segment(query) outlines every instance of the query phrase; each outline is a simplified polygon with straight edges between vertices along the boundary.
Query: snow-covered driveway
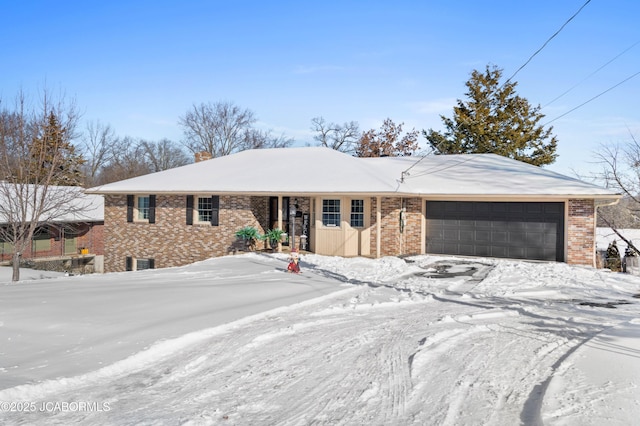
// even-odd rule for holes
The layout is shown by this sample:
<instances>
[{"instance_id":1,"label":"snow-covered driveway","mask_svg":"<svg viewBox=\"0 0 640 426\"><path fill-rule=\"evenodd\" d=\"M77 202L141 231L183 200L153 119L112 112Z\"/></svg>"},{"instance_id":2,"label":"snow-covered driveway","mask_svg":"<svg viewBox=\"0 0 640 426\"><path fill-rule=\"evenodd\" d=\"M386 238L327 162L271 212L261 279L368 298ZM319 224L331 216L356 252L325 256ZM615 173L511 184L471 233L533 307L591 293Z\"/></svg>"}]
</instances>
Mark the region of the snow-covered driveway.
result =
<instances>
[{"instance_id":1,"label":"snow-covered driveway","mask_svg":"<svg viewBox=\"0 0 640 426\"><path fill-rule=\"evenodd\" d=\"M581 373L606 367L600 364L583 366L573 358L598 339L620 326L637 327L640 310L634 298L640 288L639 278L559 264L489 261L494 268L482 282L467 276L442 279L425 278L424 272L436 259L421 255L408 264L399 259L348 259L305 256L301 281L315 275L338 278L349 283L324 296L162 342L127 359L83 375L0 391L0 401L37 401L54 401L94 403L93 410L37 410L31 413L5 413L7 421L40 424L233 424L237 425L376 424L462 425L561 424L627 424L640 414L637 378L628 375L622 388L611 382L591 381L571 372L574 367ZM257 274L255 280L276 275ZM607 345L621 351L610 338Z\"/></svg>"}]
</instances>

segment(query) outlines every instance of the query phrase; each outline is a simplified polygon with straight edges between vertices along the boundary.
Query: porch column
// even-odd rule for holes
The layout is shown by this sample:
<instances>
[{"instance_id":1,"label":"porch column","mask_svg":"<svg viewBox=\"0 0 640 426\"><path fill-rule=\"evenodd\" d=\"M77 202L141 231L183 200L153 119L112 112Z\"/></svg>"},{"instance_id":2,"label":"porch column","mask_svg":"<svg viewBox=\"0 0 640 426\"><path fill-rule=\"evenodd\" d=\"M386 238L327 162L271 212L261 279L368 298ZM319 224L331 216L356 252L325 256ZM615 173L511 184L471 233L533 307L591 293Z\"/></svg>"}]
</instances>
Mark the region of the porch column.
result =
<instances>
[{"instance_id":1,"label":"porch column","mask_svg":"<svg viewBox=\"0 0 640 426\"><path fill-rule=\"evenodd\" d=\"M421 205L421 212L422 210L421 219L421 228L420 253L422 254L426 254L426 200L424 199L420 199Z\"/></svg>"},{"instance_id":2,"label":"porch column","mask_svg":"<svg viewBox=\"0 0 640 426\"><path fill-rule=\"evenodd\" d=\"M376 257L379 258L381 257L381 196L377 196L376 199Z\"/></svg>"}]
</instances>

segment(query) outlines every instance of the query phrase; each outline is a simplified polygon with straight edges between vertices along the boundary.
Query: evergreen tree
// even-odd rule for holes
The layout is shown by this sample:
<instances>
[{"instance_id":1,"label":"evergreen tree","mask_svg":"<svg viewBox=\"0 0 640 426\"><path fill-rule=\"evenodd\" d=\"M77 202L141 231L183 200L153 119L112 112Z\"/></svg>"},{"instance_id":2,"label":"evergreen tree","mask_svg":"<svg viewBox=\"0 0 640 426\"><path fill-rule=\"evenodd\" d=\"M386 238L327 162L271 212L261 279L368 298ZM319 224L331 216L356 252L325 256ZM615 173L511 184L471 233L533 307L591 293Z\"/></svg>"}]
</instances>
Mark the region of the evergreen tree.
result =
<instances>
[{"instance_id":1,"label":"evergreen tree","mask_svg":"<svg viewBox=\"0 0 640 426\"><path fill-rule=\"evenodd\" d=\"M621 271L621 260L619 250L615 240L610 243L606 252L605 268L607 268L614 272L618 272Z\"/></svg>"},{"instance_id":2,"label":"evergreen tree","mask_svg":"<svg viewBox=\"0 0 640 426\"><path fill-rule=\"evenodd\" d=\"M83 180L81 167L84 162L82 156L76 153L74 145L70 141L70 134L69 129L61 125L59 120L55 113L51 111L45 122L36 131L30 147L30 164L28 168L29 172L27 176L28 183L39 184L46 182L51 185L74 186L80 186Z\"/></svg>"},{"instance_id":3,"label":"evergreen tree","mask_svg":"<svg viewBox=\"0 0 640 426\"><path fill-rule=\"evenodd\" d=\"M553 163L556 158L557 138L551 135L552 127L545 129L538 123L545 115L540 113L540 106L532 107L525 98L516 95L515 88L517 83L508 81L501 85L502 70L488 65L484 73L474 70L466 84L468 91L464 94L469 98L466 102L458 99L453 119L441 116L446 130L442 133L431 129L423 130L423 134L436 154L481 153L494 153L538 166Z\"/></svg>"},{"instance_id":4,"label":"evergreen tree","mask_svg":"<svg viewBox=\"0 0 640 426\"><path fill-rule=\"evenodd\" d=\"M356 146L356 156L361 157L405 156L411 156L418 148L417 137L418 139L418 131L413 130L402 136L402 128L405 123L396 124L388 117L383 123L380 130L371 129L362 134Z\"/></svg>"}]
</instances>

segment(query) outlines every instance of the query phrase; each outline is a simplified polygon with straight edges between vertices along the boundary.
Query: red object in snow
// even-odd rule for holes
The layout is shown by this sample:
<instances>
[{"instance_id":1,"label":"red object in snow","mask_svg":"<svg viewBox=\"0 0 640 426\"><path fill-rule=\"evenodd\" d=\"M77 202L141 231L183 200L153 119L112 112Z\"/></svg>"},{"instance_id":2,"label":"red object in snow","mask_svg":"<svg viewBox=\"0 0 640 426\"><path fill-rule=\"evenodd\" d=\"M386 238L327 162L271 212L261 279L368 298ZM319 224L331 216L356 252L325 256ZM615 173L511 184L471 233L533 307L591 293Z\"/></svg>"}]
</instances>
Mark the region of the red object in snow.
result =
<instances>
[{"instance_id":1,"label":"red object in snow","mask_svg":"<svg viewBox=\"0 0 640 426\"><path fill-rule=\"evenodd\" d=\"M298 253L296 249L293 249L290 255L289 259L289 263L287 269L290 272L294 273L298 273L300 272L299 261L299 257Z\"/></svg>"}]
</instances>

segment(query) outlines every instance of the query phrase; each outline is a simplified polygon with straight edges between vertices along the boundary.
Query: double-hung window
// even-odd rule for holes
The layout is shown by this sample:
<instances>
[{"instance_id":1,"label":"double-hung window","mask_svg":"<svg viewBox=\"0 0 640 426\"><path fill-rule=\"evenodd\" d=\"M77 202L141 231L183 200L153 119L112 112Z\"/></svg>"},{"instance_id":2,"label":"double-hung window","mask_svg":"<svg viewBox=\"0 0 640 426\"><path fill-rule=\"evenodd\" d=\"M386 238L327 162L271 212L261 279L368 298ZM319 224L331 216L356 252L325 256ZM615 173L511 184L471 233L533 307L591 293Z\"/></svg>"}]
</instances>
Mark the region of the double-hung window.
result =
<instances>
[{"instance_id":1,"label":"double-hung window","mask_svg":"<svg viewBox=\"0 0 640 426\"><path fill-rule=\"evenodd\" d=\"M137 220L142 221L149 221L150 203L150 196L137 196Z\"/></svg>"},{"instance_id":2,"label":"double-hung window","mask_svg":"<svg viewBox=\"0 0 640 426\"><path fill-rule=\"evenodd\" d=\"M208 224L214 226L219 226L220 196L202 196L186 195L186 225L192 225L196 224L201 225Z\"/></svg>"},{"instance_id":3,"label":"double-hung window","mask_svg":"<svg viewBox=\"0 0 640 426\"><path fill-rule=\"evenodd\" d=\"M206 222L211 223L213 208L212 197L198 197L197 202L197 222Z\"/></svg>"},{"instance_id":4,"label":"double-hung window","mask_svg":"<svg viewBox=\"0 0 640 426\"><path fill-rule=\"evenodd\" d=\"M355 199L351 201L351 208L350 223L351 227L356 228L364 228L364 200Z\"/></svg>"},{"instance_id":5,"label":"double-hung window","mask_svg":"<svg viewBox=\"0 0 640 426\"><path fill-rule=\"evenodd\" d=\"M156 195L137 195L129 194L127 197L127 222L155 223L156 211Z\"/></svg>"},{"instance_id":6,"label":"double-hung window","mask_svg":"<svg viewBox=\"0 0 640 426\"><path fill-rule=\"evenodd\" d=\"M340 200L338 199L324 199L322 206L322 220L323 226L330 227L339 227L341 219Z\"/></svg>"}]
</instances>

